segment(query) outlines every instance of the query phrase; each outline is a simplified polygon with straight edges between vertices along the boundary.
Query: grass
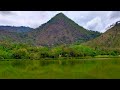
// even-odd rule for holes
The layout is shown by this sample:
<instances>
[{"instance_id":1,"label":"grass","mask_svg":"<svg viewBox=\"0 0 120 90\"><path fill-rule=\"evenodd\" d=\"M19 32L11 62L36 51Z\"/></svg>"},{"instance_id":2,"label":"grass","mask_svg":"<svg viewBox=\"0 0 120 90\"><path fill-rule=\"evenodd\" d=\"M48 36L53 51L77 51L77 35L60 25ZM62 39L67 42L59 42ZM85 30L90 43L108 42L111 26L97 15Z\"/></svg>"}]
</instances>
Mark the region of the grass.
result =
<instances>
[{"instance_id":1,"label":"grass","mask_svg":"<svg viewBox=\"0 0 120 90\"><path fill-rule=\"evenodd\" d=\"M0 78L3 79L119 79L120 77L120 58L91 58L89 59L79 59L57 60L14 60L6 61L8 60L2 61L0 61Z\"/></svg>"},{"instance_id":2,"label":"grass","mask_svg":"<svg viewBox=\"0 0 120 90\"><path fill-rule=\"evenodd\" d=\"M120 55L115 56L111 55L98 55L94 57L97 58L120 58Z\"/></svg>"}]
</instances>

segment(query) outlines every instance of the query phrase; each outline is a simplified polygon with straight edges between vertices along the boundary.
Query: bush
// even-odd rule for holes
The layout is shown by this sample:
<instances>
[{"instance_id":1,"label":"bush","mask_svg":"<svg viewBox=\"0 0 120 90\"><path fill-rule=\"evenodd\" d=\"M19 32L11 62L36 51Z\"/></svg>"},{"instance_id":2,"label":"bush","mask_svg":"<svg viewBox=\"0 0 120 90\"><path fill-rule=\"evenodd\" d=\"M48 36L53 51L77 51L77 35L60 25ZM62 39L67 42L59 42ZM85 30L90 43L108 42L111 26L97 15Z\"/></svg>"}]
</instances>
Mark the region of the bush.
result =
<instances>
[{"instance_id":1,"label":"bush","mask_svg":"<svg viewBox=\"0 0 120 90\"><path fill-rule=\"evenodd\" d=\"M72 51L73 55L76 57L80 57L91 56L95 56L96 54L95 50L94 50L91 48L86 46L78 45L73 45L69 47L73 50Z\"/></svg>"},{"instance_id":2,"label":"bush","mask_svg":"<svg viewBox=\"0 0 120 90\"><path fill-rule=\"evenodd\" d=\"M40 57L38 53L30 53L29 55L29 59L34 60L35 59L36 60L40 59Z\"/></svg>"},{"instance_id":3,"label":"bush","mask_svg":"<svg viewBox=\"0 0 120 90\"><path fill-rule=\"evenodd\" d=\"M3 60L5 58L1 56L0 55L0 60Z\"/></svg>"},{"instance_id":4,"label":"bush","mask_svg":"<svg viewBox=\"0 0 120 90\"><path fill-rule=\"evenodd\" d=\"M24 48L20 48L22 49L14 50L13 53L12 57L15 59L23 59L28 58L28 53L26 49Z\"/></svg>"},{"instance_id":5,"label":"bush","mask_svg":"<svg viewBox=\"0 0 120 90\"><path fill-rule=\"evenodd\" d=\"M58 46L58 47L51 48L51 50L49 52L49 57L54 58L59 58L59 57L62 53L62 48Z\"/></svg>"},{"instance_id":6,"label":"bush","mask_svg":"<svg viewBox=\"0 0 120 90\"><path fill-rule=\"evenodd\" d=\"M0 57L6 59L10 59L12 55L11 53L6 51L0 50Z\"/></svg>"}]
</instances>

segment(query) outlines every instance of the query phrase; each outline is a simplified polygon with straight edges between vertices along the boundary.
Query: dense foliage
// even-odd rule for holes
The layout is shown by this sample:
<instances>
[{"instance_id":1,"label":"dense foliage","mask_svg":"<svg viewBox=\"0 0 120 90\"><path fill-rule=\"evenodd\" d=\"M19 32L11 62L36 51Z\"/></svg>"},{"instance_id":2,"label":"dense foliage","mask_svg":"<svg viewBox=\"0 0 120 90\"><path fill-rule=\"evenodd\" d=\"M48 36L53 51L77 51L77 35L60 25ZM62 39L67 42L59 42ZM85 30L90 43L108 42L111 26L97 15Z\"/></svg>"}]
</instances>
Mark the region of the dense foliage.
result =
<instances>
[{"instance_id":1,"label":"dense foliage","mask_svg":"<svg viewBox=\"0 0 120 90\"><path fill-rule=\"evenodd\" d=\"M89 57L87 56L93 57L97 55L119 55L120 53L120 49L117 49L113 48L115 49L109 48L111 49L105 48L101 48L103 49L96 48L94 49L87 46L79 45L61 45L53 47L39 46L33 46L25 44L15 43L0 42L0 59L32 59L30 60L36 59L38 60L42 58L59 58L66 57L64 58L80 57Z\"/></svg>"}]
</instances>

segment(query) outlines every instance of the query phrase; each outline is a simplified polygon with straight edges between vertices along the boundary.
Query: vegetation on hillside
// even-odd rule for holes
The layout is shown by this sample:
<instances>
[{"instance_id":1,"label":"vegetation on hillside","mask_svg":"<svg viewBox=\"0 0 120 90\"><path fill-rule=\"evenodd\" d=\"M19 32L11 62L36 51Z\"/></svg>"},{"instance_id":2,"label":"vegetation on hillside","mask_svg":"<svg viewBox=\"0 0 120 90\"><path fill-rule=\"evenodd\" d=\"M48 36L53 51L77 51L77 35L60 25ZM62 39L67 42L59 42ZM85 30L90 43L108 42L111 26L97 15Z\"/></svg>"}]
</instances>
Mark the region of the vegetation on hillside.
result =
<instances>
[{"instance_id":1,"label":"vegetation on hillside","mask_svg":"<svg viewBox=\"0 0 120 90\"><path fill-rule=\"evenodd\" d=\"M50 54L56 51L57 50L50 50L55 48L49 48L47 47L52 47L56 46L63 52L59 54L63 54L64 48L66 48L70 51L68 52L67 50L67 54L70 58L71 55L73 57L75 53L76 55L74 56L83 56L81 55L83 54L79 55L80 53L81 52L80 50L78 55L78 53L77 51L73 50L76 46L77 44L77 48L81 47L81 45L84 47L82 48L86 48L86 46L89 46L89 48L93 48L94 52L95 50L94 54L99 51L99 54L111 54L111 52L116 54L120 52L119 48L120 46L120 25L118 21L117 23L104 33L102 34L96 31L87 30L80 26L63 14L61 13L59 13L46 23L35 29L34 29L27 27L20 27L4 26L0 26L0 42L2 42L13 43L9 46L13 46L17 43L18 47L20 43L21 44L28 44L28 48L29 46L32 48L41 48L41 46L49 49L48 51L45 51L49 54L46 56L50 56ZM16 49L10 52L12 52L11 54L18 52L26 51L27 53L32 55L26 47L20 49L22 49L23 50L19 50L14 48L11 49ZM58 56L58 52L57 51L57 55L51 55L52 58L53 57L58 57ZM74 52L74 54L70 54L72 52ZM85 56L86 56L86 52L85 54L82 55ZM84 42L86 43L80 44L83 42ZM37 54L34 56L37 56L38 52ZM91 55L89 54L87 53L87 55ZM66 52L65 50L64 54ZM82 51L83 53L85 52L83 51ZM61 55L64 56L66 55ZM88 41L86 42L84 41ZM73 48L72 46L73 44ZM2 51L4 51L3 49ZM34 46L31 46L32 45ZM49 52L51 53L48 53Z\"/></svg>"},{"instance_id":2,"label":"vegetation on hillside","mask_svg":"<svg viewBox=\"0 0 120 90\"><path fill-rule=\"evenodd\" d=\"M25 27L23 26L19 27L9 26L0 26L0 41L7 41L15 43L26 43L32 45L42 46L53 46L63 44L64 44L81 43L95 38L101 35L102 34L96 31L87 30L80 26L63 14L61 13L59 13L51 19L46 23L37 28L33 29L29 27Z\"/></svg>"},{"instance_id":3,"label":"vegetation on hillside","mask_svg":"<svg viewBox=\"0 0 120 90\"><path fill-rule=\"evenodd\" d=\"M36 37L35 40L36 40L36 44L39 45L53 46L56 45L65 44L80 43L90 40L97 37L101 35L102 34L96 31L86 30L88 29L86 29L81 26L80 26L72 20L68 18L68 17L61 13L60 13L56 15L52 18L46 23L37 28L36 28L34 32L31 32L31 35L33 35L33 38Z\"/></svg>"},{"instance_id":4,"label":"vegetation on hillside","mask_svg":"<svg viewBox=\"0 0 120 90\"><path fill-rule=\"evenodd\" d=\"M116 24L109 29L104 33L98 37L92 40L88 41L82 44L85 45L95 48L100 48L105 49L103 48L112 49L118 49L119 52L120 44L120 23L116 22Z\"/></svg>"}]
</instances>

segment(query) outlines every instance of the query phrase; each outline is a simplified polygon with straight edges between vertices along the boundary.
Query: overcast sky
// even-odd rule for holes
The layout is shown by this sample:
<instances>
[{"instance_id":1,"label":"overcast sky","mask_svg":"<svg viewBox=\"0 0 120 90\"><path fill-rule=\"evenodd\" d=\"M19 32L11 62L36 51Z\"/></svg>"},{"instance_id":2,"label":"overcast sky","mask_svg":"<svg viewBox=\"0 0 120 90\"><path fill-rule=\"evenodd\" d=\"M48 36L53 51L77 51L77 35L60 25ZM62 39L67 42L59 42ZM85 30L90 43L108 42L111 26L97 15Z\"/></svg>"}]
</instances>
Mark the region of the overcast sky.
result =
<instances>
[{"instance_id":1,"label":"overcast sky","mask_svg":"<svg viewBox=\"0 0 120 90\"><path fill-rule=\"evenodd\" d=\"M41 24L45 23L58 13L61 12L62 12L71 19L73 20L81 26L82 26L87 29L101 32L105 32L107 27L119 20L120 20L120 11L0 11L0 25L4 25L21 26L28 26L34 28L35 28L41 25Z\"/></svg>"}]
</instances>

